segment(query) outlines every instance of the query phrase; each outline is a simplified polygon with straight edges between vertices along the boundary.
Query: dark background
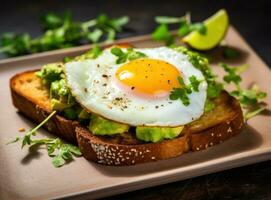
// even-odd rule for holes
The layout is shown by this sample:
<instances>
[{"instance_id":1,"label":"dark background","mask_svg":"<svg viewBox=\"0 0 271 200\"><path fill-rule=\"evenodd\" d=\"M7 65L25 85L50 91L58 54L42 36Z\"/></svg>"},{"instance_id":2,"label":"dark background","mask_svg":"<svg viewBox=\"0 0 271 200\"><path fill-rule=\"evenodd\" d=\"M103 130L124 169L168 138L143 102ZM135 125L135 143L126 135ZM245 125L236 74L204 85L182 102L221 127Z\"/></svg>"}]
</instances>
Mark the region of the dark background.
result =
<instances>
[{"instance_id":1,"label":"dark background","mask_svg":"<svg viewBox=\"0 0 271 200\"><path fill-rule=\"evenodd\" d=\"M180 16L184 15L186 11L192 12L192 21L201 21L214 13L221 8L226 8L229 13L231 22L240 32L265 61L270 67L271 63L271 41L270 37L271 27L271 1L267 0L226 0L222 1L216 0L153 0L149 1L137 0L67 0L25 0L21 1L9 0L0 0L0 33L11 31L22 33L23 32L28 32L33 36L38 36L41 32L39 21L41 15L50 11L63 12L67 10L71 11L76 20L83 21L96 17L100 13L105 13L111 16L129 15L131 20L128 27L133 29L133 31L118 36L123 37L149 33L154 29L155 25L153 18L157 15Z\"/></svg>"},{"instance_id":2,"label":"dark background","mask_svg":"<svg viewBox=\"0 0 271 200\"><path fill-rule=\"evenodd\" d=\"M128 26L132 30L127 33L120 34L119 37L124 37L144 34L152 32L155 26L153 18L157 15L180 16L184 15L186 11L191 11L193 21L201 21L214 13L221 8L226 8L230 16L231 22L269 66L271 66L271 41L270 37L271 27L271 1L257 0L252 1L246 0L227 0L223 1L207 0L155 0L150 1L130 0L123 1L119 0L104 1L100 0L95 1L65 0L49 0L45 1L33 0L18 1L10 0L8 1L0 1L0 34L8 31L21 33L28 32L33 36L37 36L42 33L39 24L39 18L42 14L53 11L60 12L67 10L71 11L75 19L79 21L84 21L95 17L100 13L105 13L114 17L125 15L130 15L130 22ZM199 200L208 199L228 199L263 200L271 199L271 161L261 163L187 180L124 194L109 198L112 199L193 199Z\"/></svg>"}]
</instances>

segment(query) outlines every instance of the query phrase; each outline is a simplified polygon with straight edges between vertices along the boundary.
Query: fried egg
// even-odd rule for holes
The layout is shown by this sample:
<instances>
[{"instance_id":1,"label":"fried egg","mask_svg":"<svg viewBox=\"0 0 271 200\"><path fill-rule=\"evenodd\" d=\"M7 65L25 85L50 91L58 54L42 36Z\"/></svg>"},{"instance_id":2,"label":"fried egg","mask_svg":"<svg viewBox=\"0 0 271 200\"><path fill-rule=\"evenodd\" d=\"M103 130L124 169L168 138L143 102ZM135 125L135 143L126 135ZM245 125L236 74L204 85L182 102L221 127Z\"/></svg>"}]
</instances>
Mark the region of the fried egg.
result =
<instances>
[{"instance_id":1,"label":"fried egg","mask_svg":"<svg viewBox=\"0 0 271 200\"><path fill-rule=\"evenodd\" d=\"M78 102L88 111L117 122L128 124L132 126L152 126L173 127L187 124L197 119L203 114L206 97L207 84L201 71L194 67L186 55L166 47L161 47L157 48L135 49L133 50L144 53L146 57L124 62L120 64L116 64L117 57L111 53L111 48L105 49L98 58L66 63L64 67L66 75L67 83L70 88L71 92ZM179 100L170 100L169 96L173 88L179 88L180 84L177 79L180 75L186 84L190 84L189 78L193 75L200 81L199 90L188 95L190 104L186 106ZM124 53L128 49L121 48Z\"/></svg>"}]
</instances>

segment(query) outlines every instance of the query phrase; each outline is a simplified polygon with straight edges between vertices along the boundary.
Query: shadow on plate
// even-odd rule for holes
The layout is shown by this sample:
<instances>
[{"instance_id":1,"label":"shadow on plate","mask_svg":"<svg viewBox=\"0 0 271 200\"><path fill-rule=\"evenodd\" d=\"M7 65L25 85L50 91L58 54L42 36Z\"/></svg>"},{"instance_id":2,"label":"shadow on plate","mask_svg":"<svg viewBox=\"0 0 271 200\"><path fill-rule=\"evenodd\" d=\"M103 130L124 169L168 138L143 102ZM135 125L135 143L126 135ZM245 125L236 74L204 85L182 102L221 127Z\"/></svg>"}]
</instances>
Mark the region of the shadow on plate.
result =
<instances>
[{"instance_id":1,"label":"shadow on plate","mask_svg":"<svg viewBox=\"0 0 271 200\"><path fill-rule=\"evenodd\" d=\"M186 167L197 164L212 161L224 157L229 156L251 150L255 149L262 144L262 138L260 134L256 130L251 127L247 125L240 134L228 140L221 144L199 152L191 152L183 155L179 157L150 163L142 164L131 166L125 166L119 167L105 166L97 164L93 164L93 162L90 162L97 170L104 174L108 176L127 176L135 176L152 173L165 171L181 167Z\"/></svg>"},{"instance_id":2,"label":"shadow on plate","mask_svg":"<svg viewBox=\"0 0 271 200\"><path fill-rule=\"evenodd\" d=\"M227 156L229 156L251 150L255 149L262 144L262 138L260 134L254 129L250 126L246 125L240 134L219 145L210 148L199 152L191 152L183 155L179 157L160 161L143 164L136 165L132 166L125 166L119 167L105 166L89 161L92 167L93 167L102 173L108 176L119 176L117 177L126 176L134 176L153 173L177 168L181 167L185 167L201 163L210 161ZM42 153L44 152L40 152L41 149L37 146L33 146L33 147L29 149L29 153L21 160L21 163L25 165L30 163L33 159L39 159ZM21 117L25 122L31 126L36 126L33 122L20 113ZM50 133L43 129L39 130L40 135L48 137L54 137Z\"/></svg>"},{"instance_id":3,"label":"shadow on plate","mask_svg":"<svg viewBox=\"0 0 271 200\"><path fill-rule=\"evenodd\" d=\"M37 159L39 159L42 155L43 154L39 151L43 148L38 147L40 146L35 145L33 146L32 146L28 149L28 153L25 156L21 161L21 164L25 165L29 164L32 160Z\"/></svg>"},{"instance_id":4,"label":"shadow on plate","mask_svg":"<svg viewBox=\"0 0 271 200\"><path fill-rule=\"evenodd\" d=\"M211 63L216 65L222 62L232 65L237 66L237 65L241 65L247 62L247 58L248 58L249 54L248 52L240 48L235 46L231 46L227 45L228 46L219 46L216 48L208 52L207 51L207 56L211 58ZM224 55L224 52L226 48L231 50L237 52L238 56L230 58L226 58Z\"/></svg>"}]
</instances>

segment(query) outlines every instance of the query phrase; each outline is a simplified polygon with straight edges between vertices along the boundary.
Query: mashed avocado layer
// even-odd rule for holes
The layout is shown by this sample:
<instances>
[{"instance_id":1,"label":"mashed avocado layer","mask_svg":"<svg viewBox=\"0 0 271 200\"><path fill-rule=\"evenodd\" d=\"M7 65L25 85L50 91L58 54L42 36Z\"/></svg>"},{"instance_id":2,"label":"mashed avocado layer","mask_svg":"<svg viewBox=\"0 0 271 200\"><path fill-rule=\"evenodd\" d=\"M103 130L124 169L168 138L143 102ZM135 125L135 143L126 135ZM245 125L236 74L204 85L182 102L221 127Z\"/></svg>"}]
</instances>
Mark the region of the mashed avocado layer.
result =
<instances>
[{"instance_id":1,"label":"mashed avocado layer","mask_svg":"<svg viewBox=\"0 0 271 200\"><path fill-rule=\"evenodd\" d=\"M165 139L172 139L180 135L181 134L184 127L185 126L176 127L170 128L172 127L149 127L139 126L137 127L136 128L136 137L141 140L148 142L157 142L161 141Z\"/></svg>"},{"instance_id":2,"label":"mashed avocado layer","mask_svg":"<svg viewBox=\"0 0 271 200\"><path fill-rule=\"evenodd\" d=\"M161 141L165 139L172 139L180 135L182 131L184 126L176 127L170 128L172 127L148 127L138 126L140 127L136 127L136 137L140 140L147 142L157 142ZM125 124L118 123L110 120L105 119L97 115L93 115L92 114L91 119L89 126L89 130L95 135L108 135L121 134L129 131L130 126Z\"/></svg>"},{"instance_id":3,"label":"mashed avocado layer","mask_svg":"<svg viewBox=\"0 0 271 200\"><path fill-rule=\"evenodd\" d=\"M119 123L109 120L103 118L97 115L93 114L91 117L90 123L89 126L89 130L95 135L111 135L123 133L127 132L129 129L129 125Z\"/></svg>"}]
</instances>

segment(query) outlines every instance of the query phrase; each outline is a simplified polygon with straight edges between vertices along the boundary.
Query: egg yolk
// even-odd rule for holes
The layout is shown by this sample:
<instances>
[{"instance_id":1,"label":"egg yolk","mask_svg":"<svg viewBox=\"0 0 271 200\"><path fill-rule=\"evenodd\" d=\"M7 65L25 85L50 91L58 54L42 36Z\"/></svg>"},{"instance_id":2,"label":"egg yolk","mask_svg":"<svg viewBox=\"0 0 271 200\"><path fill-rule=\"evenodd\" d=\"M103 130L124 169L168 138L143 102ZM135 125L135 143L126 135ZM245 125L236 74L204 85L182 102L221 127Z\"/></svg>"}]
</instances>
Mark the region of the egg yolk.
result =
<instances>
[{"instance_id":1,"label":"egg yolk","mask_svg":"<svg viewBox=\"0 0 271 200\"><path fill-rule=\"evenodd\" d=\"M177 79L178 76L181 76L180 72L178 71L176 67L169 63L161 60L145 58L137 59L129 62L119 67L115 75L120 82L126 86L130 87L131 90L149 95L155 95L168 94L172 89L180 86L180 85Z\"/></svg>"}]
</instances>

